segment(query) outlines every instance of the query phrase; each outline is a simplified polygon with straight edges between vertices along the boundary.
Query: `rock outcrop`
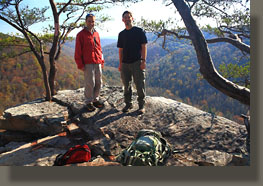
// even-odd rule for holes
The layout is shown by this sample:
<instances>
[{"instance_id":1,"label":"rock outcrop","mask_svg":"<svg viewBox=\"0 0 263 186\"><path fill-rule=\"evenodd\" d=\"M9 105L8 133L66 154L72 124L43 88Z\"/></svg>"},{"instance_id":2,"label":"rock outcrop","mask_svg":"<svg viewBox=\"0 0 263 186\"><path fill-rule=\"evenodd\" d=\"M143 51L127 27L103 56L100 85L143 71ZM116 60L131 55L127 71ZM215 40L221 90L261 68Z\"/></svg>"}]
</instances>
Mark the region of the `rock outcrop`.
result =
<instances>
[{"instance_id":1,"label":"rock outcrop","mask_svg":"<svg viewBox=\"0 0 263 186\"><path fill-rule=\"evenodd\" d=\"M250 164L247 139L248 135L245 126L215 115L200 110L196 108L177 101L160 97L146 97L146 113L139 115L137 110L136 93L133 97L134 109L129 113L122 113L121 110L124 105L122 87L115 87L103 86L101 93L101 99L105 102L105 107L92 112L86 112L84 105L84 97L83 93L84 89L59 91L52 102L48 102L40 99L7 109L0 118L0 129L4 130L0 135L0 165L13 166L52 166L57 155L64 152L74 145L84 143L88 144L92 152L92 161L68 166L121 166L115 161L115 157L132 142L139 130L144 129L153 129L161 132L174 149L174 153L168 160L166 166L213 166L246 165Z\"/></svg>"}]
</instances>

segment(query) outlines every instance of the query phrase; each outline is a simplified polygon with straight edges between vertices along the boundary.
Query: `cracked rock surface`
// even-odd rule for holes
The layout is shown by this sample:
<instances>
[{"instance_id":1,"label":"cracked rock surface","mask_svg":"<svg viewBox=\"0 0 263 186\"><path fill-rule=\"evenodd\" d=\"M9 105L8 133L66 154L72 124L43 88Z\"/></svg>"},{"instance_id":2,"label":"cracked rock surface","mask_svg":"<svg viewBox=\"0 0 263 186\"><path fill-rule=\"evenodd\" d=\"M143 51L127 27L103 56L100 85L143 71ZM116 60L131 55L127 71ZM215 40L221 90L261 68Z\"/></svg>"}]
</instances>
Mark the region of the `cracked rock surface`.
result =
<instances>
[{"instance_id":1,"label":"cracked rock surface","mask_svg":"<svg viewBox=\"0 0 263 186\"><path fill-rule=\"evenodd\" d=\"M142 129L153 129L161 132L163 136L171 145L175 152L167 161L166 166L205 166L250 165L250 155L248 151L247 134L245 126L224 118L200 110L196 108L177 101L160 97L146 97L146 112L140 116L136 110L138 109L136 93L133 93L133 102L134 108L128 113L122 113L121 109L124 107L123 92L121 87L112 87L105 85L102 89L101 94L101 98L106 106L102 109L97 109L93 112L87 112L84 107L84 89L59 91L52 102L47 102L41 99L13 107L6 110L0 120L0 129L6 130L0 133L0 165L37 166L52 166L57 155L64 152L74 145L84 143L88 144L92 152L92 161L80 164L68 165L66 166L119 166L121 165L113 160L120 152L130 144L135 137L138 131Z\"/></svg>"}]
</instances>

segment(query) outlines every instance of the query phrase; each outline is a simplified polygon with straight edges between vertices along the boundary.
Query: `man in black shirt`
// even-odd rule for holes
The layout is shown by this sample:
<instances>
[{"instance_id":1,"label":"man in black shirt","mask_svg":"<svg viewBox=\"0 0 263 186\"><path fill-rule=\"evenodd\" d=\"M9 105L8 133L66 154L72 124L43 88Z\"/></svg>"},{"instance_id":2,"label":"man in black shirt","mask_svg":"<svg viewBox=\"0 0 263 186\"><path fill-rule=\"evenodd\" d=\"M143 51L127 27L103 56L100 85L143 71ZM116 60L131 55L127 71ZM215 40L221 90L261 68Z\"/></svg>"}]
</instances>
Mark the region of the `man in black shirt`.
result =
<instances>
[{"instance_id":1,"label":"man in black shirt","mask_svg":"<svg viewBox=\"0 0 263 186\"><path fill-rule=\"evenodd\" d=\"M124 98L126 106L123 108L123 112L127 112L133 108L132 103L132 78L133 78L137 91L138 96L139 112L144 114L145 110L144 106L145 104L145 73L146 63L147 49L146 45L147 43L147 39L144 31L140 28L133 26L132 23L133 20L132 13L128 11L125 11L122 16L122 20L125 25L125 29L119 33L117 45L119 49L119 70L121 73L121 77L124 87Z\"/></svg>"}]
</instances>

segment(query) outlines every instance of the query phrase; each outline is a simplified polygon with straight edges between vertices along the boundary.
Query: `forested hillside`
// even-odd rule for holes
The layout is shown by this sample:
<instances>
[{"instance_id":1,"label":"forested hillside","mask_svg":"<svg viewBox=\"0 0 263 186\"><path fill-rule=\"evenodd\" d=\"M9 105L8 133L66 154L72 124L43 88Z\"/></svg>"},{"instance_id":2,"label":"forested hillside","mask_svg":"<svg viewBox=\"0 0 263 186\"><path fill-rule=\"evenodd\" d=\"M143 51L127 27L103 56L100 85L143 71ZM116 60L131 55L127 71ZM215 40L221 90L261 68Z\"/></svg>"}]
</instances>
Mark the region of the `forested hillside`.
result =
<instances>
[{"instance_id":1,"label":"forested hillside","mask_svg":"<svg viewBox=\"0 0 263 186\"><path fill-rule=\"evenodd\" d=\"M199 67L196 58L195 52L192 46L185 41L174 42L173 40L169 40L165 45L168 50L162 49L162 39L155 41L156 37L152 34L147 34L148 43L147 70L147 77L146 82L147 90L147 94L153 96L163 96L169 98L175 99L202 109L202 110L214 113L228 118L234 120L240 120L239 115L247 112L248 108L242 104L224 95L211 86L204 80L198 79ZM44 96L44 91L41 71L36 59L32 54L29 53L18 57L6 59L1 59L0 68L0 111L2 112L5 108ZM83 73L77 69L73 58L74 52L74 40L64 46L63 53L57 63L58 69L56 80L56 89L75 89L83 86ZM104 75L103 80L110 85L122 85L117 68L119 64L118 59L118 50L116 46L116 41L112 40L103 41L103 38L101 43L105 43L103 50L105 61ZM209 45L209 49L212 55L216 68L223 62L226 64L231 63L246 64L250 59L240 57L243 55L237 50L228 44L220 44ZM2 57L3 52L8 52L8 49L4 49L1 54Z\"/></svg>"},{"instance_id":2,"label":"forested hillside","mask_svg":"<svg viewBox=\"0 0 263 186\"><path fill-rule=\"evenodd\" d=\"M146 81L147 85L147 95L163 96L169 98L175 99L202 109L202 110L215 113L233 120L240 120L239 115L247 112L248 107L225 95L214 88L199 76L199 64L198 64L195 51L190 43L184 40L177 40L177 43L170 37L165 44L166 51L162 48L163 42L161 38L157 40L153 34L147 34L148 43L147 70L147 77ZM227 64L231 63L240 65L248 63L250 59L243 56L241 52L229 44L223 43L219 43L215 44L209 44L209 48L216 68L219 69L219 65L223 63ZM118 50L115 43L112 44L104 47L103 50L107 65L114 67L118 67L119 64L118 59ZM206 32L206 38L212 37Z\"/></svg>"},{"instance_id":3,"label":"forested hillside","mask_svg":"<svg viewBox=\"0 0 263 186\"><path fill-rule=\"evenodd\" d=\"M40 67L35 57L32 53L28 53L12 58L6 58L7 54L11 51L21 51L23 48L13 47L2 47L0 51L0 113L2 113L6 108L29 101L33 100L37 98L45 96L45 91L43 83L42 74ZM84 86L83 80L84 79L82 71L78 70L74 61L74 49L75 41L71 41L66 44L63 49L63 52L57 63L56 85L55 89L57 90L72 89L76 89ZM111 84L121 85L118 73L116 73L116 69L109 67L105 67L104 70L105 74L109 77L114 77L109 79L103 77L103 79ZM110 42L113 42L112 39L106 39L103 43L104 45ZM7 37L7 35L0 33L0 40L5 37ZM46 59L46 64L48 68L48 59Z\"/></svg>"},{"instance_id":4,"label":"forested hillside","mask_svg":"<svg viewBox=\"0 0 263 186\"><path fill-rule=\"evenodd\" d=\"M16 51L23 50L20 48L16 47L3 47L0 51L0 109L0 113L8 107L12 106L41 97L45 97L45 91L43 83L42 72L38 63L35 57L32 53L28 53L11 58L4 58L11 50ZM66 55L68 53L64 53L60 58L57 64L58 69L57 73L56 84L56 90L61 89L73 89L81 87L83 82L83 78L80 71L77 70L75 63L72 56ZM0 34L0 39L6 35ZM72 48L68 48L70 50ZM47 58L46 62L48 62Z\"/></svg>"}]
</instances>

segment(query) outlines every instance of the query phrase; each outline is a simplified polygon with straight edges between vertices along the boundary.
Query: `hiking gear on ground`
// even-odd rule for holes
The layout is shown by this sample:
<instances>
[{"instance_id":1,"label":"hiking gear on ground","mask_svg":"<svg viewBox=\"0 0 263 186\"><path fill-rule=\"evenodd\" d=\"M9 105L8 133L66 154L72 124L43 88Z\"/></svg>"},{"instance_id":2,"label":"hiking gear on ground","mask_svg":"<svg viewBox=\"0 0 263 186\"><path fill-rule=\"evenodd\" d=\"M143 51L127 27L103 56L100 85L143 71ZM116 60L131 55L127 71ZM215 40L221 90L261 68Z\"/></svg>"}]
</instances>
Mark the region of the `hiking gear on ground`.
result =
<instances>
[{"instance_id":1,"label":"hiking gear on ground","mask_svg":"<svg viewBox=\"0 0 263 186\"><path fill-rule=\"evenodd\" d=\"M131 104L126 104L126 105L122 110L123 112L127 112L131 110L133 107L133 105Z\"/></svg>"},{"instance_id":2,"label":"hiking gear on ground","mask_svg":"<svg viewBox=\"0 0 263 186\"><path fill-rule=\"evenodd\" d=\"M121 153L117 158L117 161L121 163L122 165L127 166L158 166L165 165L167 159L171 154L171 148L167 141L163 138L160 132L152 130L147 129L143 129L138 133L135 140L124 150Z\"/></svg>"},{"instance_id":3,"label":"hiking gear on ground","mask_svg":"<svg viewBox=\"0 0 263 186\"><path fill-rule=\"evenodd\" d=\"M104 106L104 104L100 101L97 101L93 102L93 105L98 108L103 108Z\"/></svg>"},{"instance_id":4,"label":"hiking gear on ground","mask_svg":"<svg viewBox=\"0 0 263 186\"><path fill-rule=\"evenodd\" d=\"M56 158L55 163L54 161L54 166L62 166L67 164L80 163L89 161L91 158L91 152L88 146L88 145L83 144L85 145L77 145L73 147L70 148L67 152L63 154L59 154Z\"/></svg>"},{"instance_id":5,"label":"hiking gear on ground","mask_svg":"<svg viewBox=\"0 0 263 186\"><path fill-rule=\"evenodd\" d=\"M96 108L94 107L92 103L88 103L85 107L88 111L89 112L95 111Z\"/></svg>"}]
</instances>

